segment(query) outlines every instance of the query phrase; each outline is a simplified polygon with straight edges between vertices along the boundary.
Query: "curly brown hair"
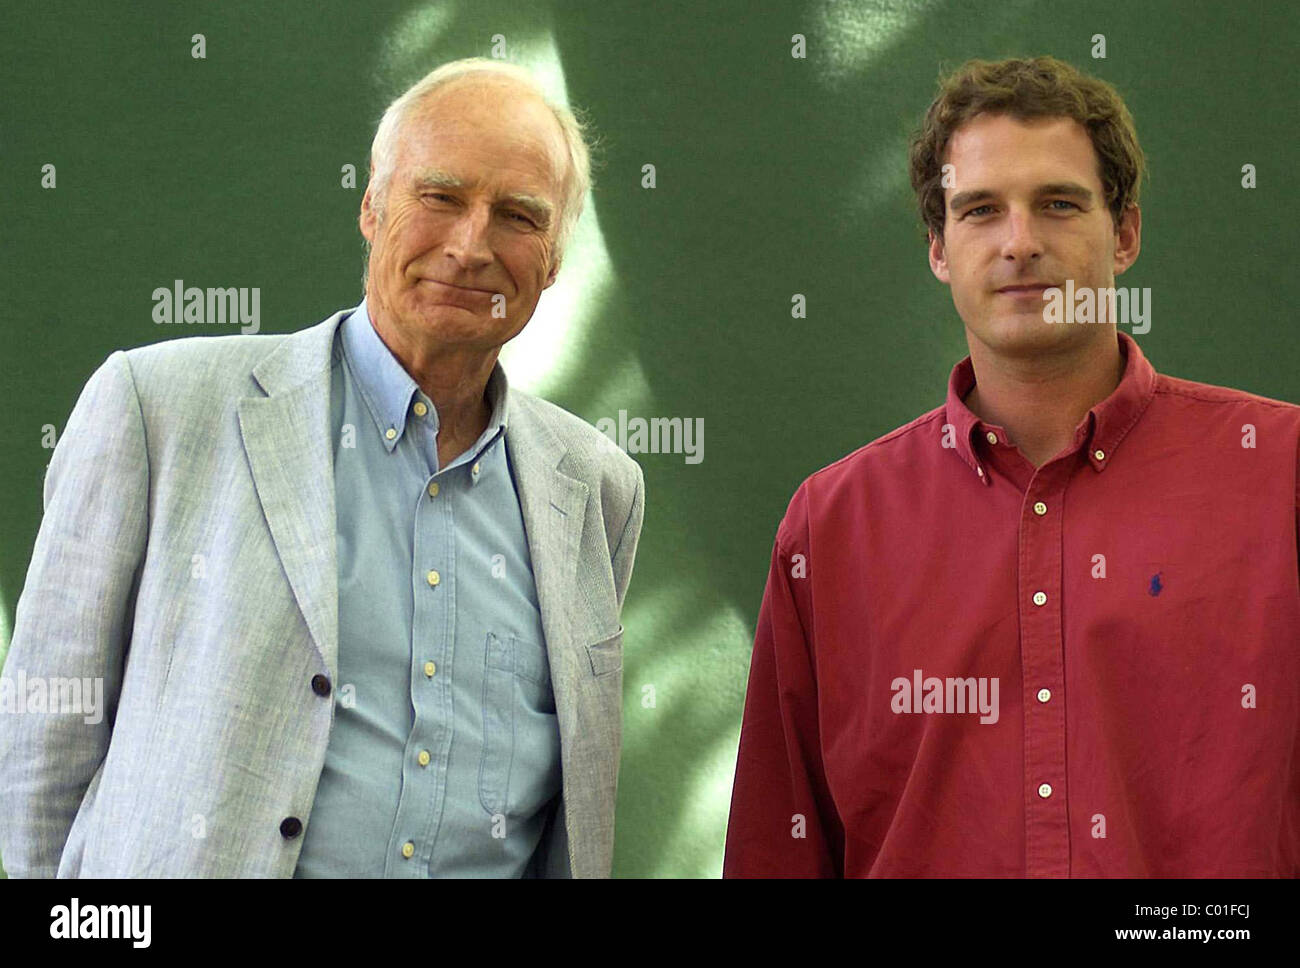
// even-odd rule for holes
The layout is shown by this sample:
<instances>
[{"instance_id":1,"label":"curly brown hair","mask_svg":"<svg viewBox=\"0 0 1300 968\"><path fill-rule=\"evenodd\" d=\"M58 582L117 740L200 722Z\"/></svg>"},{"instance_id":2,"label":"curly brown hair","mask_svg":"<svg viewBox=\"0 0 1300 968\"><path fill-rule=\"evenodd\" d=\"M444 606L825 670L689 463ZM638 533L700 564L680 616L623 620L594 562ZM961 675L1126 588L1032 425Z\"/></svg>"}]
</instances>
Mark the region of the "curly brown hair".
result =
<instances>
[{"instance_id":1,"label":"curly brown hair","mask_svg":"<svg viewBox=\"0 0 1300 968\"><path fill-rule=\"evenodd\" d=\"M909 147L910 178L926 228L942 240L945 220L944 190L941 183L943 158L952 136L960 126L980 114L1004 114L1020 120L1045 117L1069 117L1085 126L1096 152L1106 203L1117 228L1125 209L1139 202L1139 184L1145 172L1145 161L1130 114L1118 92L1110 84L1084 74L1071 65L1048 55L1029 59L971 60L940 81L940 87Z\"/></svg>"}]
</instances>

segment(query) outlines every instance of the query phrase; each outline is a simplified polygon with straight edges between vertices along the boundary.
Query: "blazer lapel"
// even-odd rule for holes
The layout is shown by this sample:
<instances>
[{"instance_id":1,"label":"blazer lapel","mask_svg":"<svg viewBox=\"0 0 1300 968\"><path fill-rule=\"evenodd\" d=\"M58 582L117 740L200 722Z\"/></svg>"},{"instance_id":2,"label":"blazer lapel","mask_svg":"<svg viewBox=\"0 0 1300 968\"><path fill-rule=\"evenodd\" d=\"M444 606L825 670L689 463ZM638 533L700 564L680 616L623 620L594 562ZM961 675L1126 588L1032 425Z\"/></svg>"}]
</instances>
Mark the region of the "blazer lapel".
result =
<instances>
[{"instance_id":1,"label":"blazer lapel","mask_svg":"<svg viewBox=\"0 0 1300 968\"><path fill-rule=\"evenodd\" d=\"M588 485L563 473L558 469L568 450L551 428L534 413L529 399L511 390L506 442L522 512L549 660L562 741L573 734L577 698L574 690L575 675L582 673L571 640L569 603L573 600L583 523L589 496Z\"/></svg>"},{"instance_id":2,"label":"blazer lapel","mask_svg":"<svg viewBox=\"0 0 1300 968\"><path fill-rule=\"evenodd\" d=\"M342 310L321 323L286 337L279 346L253 369L252 375L268 396L242 398L238 405L240 428L260 504L292 590L332 680L337 677L338 629L338 602L335 495L330 418L331 365L334 334L342 317L351 310Z\"/></svg>"}]
</instances>

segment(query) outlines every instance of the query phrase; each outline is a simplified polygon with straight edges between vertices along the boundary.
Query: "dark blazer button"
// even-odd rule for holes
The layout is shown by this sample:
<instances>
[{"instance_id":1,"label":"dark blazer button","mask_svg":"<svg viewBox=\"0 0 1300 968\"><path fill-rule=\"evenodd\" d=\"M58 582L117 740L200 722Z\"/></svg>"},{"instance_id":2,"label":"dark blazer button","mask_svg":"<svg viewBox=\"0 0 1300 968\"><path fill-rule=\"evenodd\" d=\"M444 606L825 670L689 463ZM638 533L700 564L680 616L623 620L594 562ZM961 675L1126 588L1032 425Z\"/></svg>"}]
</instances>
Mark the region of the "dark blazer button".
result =
<instances>
[{"instance_id":1,"label":"dark blazer button","mask_svg":"<svg viewBox=\"0 0 1300 968\"><path fill-rule=\"evenodd\" d=\"M302 823L297 817L287 817L282 822L280 826L280 832L285 839L292 839L299 835L302 829Z\"/></svg>"},{"instance_id":2,"label":"dark blazer button","mask_svg":"<svg viewBox=\"0 0 1300 968\"><path fill-rule=\"evenodd\" d=\"M317 674L312 678L311 683L314 692L319 696L325 697L329 695L331 690L330 682L326 676L321 674Z\"/></svg>"}]
</instances>

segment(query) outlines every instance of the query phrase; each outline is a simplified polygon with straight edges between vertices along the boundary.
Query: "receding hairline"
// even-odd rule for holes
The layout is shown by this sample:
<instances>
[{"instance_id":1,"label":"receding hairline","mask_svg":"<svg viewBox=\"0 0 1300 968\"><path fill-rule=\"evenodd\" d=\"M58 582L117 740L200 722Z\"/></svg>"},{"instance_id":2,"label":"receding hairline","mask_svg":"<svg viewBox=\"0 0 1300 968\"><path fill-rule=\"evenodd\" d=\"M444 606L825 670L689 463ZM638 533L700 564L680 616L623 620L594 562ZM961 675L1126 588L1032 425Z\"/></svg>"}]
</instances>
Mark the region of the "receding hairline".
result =
<instances>
[{"instance_id":1,"label":"receding hairline","mask_svg":"<svg viewBox=\"0 0 1300 968\"><path fill-rule=\"evenodd\" d=\"M468 85L510 87L524 94L531 100L545 107L551 116L555 117L555 110L549 102L543 92L530 82L513 74L483 66L469 69L442 80L437 86L425 92L411 106L412 113L421 109L437 98ZM559 119L555 118L558 128Z\"/></svg>"}]
</instances>

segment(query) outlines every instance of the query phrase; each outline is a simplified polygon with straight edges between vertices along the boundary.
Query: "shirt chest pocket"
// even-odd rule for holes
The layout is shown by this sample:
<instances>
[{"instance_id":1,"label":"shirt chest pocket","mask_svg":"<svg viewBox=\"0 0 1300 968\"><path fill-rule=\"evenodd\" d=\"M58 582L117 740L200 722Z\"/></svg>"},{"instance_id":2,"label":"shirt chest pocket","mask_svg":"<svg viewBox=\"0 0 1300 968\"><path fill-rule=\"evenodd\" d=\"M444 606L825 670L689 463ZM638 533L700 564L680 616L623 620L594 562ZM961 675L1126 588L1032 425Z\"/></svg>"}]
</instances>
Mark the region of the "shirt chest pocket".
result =
<instances>
[{"instance_id":1,"label":"shirt chest pocket","mask_svg":"<svg viewBox=\"0 0 1300 968\"><path fill-rule=\"evenodd\" d=\"M478 788L482 805L490 815L529 816L549 800L559 785L559 732L545 646L511 635L488 634L486 638L482 698L483 739Z\"/></svg>"}]
</instances>

